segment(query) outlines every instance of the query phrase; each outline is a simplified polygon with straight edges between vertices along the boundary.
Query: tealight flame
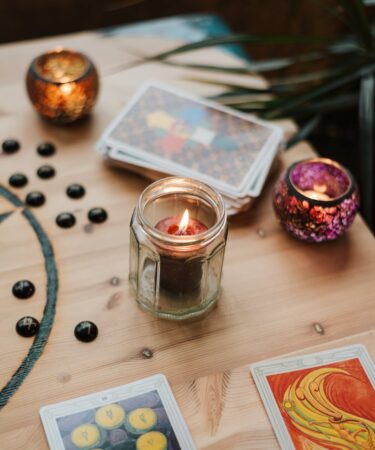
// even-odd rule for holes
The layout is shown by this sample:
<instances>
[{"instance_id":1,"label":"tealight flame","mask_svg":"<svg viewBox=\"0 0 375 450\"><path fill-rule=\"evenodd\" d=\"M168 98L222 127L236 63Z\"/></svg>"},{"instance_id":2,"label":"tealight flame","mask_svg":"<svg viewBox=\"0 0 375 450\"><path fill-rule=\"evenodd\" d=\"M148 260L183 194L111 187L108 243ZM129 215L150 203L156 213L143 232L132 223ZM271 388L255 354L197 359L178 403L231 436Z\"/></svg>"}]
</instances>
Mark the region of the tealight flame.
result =
<instances>
[{"instance_id":1,"label":"tealight flame","mask_svg":"<svg viewBox=\"0 0 375 450\"><path fill-rule=\"evenodd\" d=\"M188 227L189 221L189 212L187 208L184 212L184 213L179 224L178 234L184 234L186 231Z\"/></svg>"},{"instance_id":2,"label":"tealight flame","mask_svg":"<svg viewBox=\"0 0 375 450\"><path fill-rule=\"evenodd\" d=\"M72 83L68 83L66 84L62 84L60 88L63 93L67 95L71 93L73 89Z\"/></svg>"},{"instance_id":3,"label":"tealight flame","mask_svg":"<svg viewBox=\"0 0 375 450\"><path fill-rule=\"evenodd\" d=\"M322 185L315 183L314 182L313 189L315 192L324 193L327 191L327 186L324 184Z\"/></svg>"}]
</instances>

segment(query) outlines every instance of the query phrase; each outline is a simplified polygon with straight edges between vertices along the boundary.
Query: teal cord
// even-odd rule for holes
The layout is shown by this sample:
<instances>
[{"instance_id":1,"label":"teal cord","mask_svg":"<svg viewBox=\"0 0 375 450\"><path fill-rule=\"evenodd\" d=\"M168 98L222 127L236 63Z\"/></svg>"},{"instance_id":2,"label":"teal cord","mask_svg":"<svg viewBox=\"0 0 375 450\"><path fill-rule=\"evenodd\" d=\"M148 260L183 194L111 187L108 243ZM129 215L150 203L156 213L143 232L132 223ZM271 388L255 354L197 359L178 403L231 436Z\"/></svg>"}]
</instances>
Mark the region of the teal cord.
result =
<instances>
[{"instance_id":1,"label":"teal cord","mask_svg":"<svg viewBox=\"0 0 375 450\"><path fill-rule=\"evenodd\" d=\"M47 298L39 330L26 356L16 371L4 387L0 392L0 409L5 406L26 378L41 355L46 344L52 327L55 315L58 289L58 278L57 267L51 242L42 227L33 214L18 197L13 194L7 189L0 185L0 194L16 207L24 207L23 215L33 229L39 241L44 258L44 262L47 278L47 284L46 288Z\"/></svg>"}]
</instances>

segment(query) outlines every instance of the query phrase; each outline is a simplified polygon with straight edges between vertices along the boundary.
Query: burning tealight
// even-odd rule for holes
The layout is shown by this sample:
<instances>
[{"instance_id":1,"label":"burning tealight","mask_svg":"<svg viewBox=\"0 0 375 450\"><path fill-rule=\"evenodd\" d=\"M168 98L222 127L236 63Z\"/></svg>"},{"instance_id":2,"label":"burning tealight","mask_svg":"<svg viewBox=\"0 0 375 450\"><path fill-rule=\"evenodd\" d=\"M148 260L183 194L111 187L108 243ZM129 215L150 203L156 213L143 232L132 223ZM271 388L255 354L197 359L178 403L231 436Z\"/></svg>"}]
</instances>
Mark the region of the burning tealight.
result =
<instances>
[{"instance_id":1,"label":"burning tealight","mask_svg":"<svg viewBox=\"0 0 375 450\"><path fill-rule=\"evenodd\" d=\"M73 122L87 115L92 109L96 101L99 88L98 74L94 65L86 56L78 52L59 48L50 52L41 55L33 60L27 72L26 82L28 94L33 105L40 115L47 119L56 123L68 123Z\"/></svg>"},{"instance_id":2,"label":"burning tealight","mask_svg":"<svg viewBox=\"0 0 375 450\"><path fill-rule=\"evenodd\" d=\"M316 158L295 163L290 166L275 185L273 203L275 212L282 226L291 234L298 239L310 242L320 242L334 239L343 234L352 223L359 208L359 198L358 189L354 180L349 171L336 162L326 158Z\"/></svg>"},{"instance_id":3,"label":"burning tealight","mask_svg":"<svg viewBox=\"0 0 375 450\"><path fill-rule=\"evenodd\" d=\"M155 182L142 193L132 218L130 237L130 263L129 278L139 304L144 309L161 318L180 320L191 318L202 315L214 307L219 297L221 276L227 232L227 224L225 208L221 196L207 185L191 179L172 177Z\"/></svg>"},{"instance_id":4,"label":"burning tealight","mask_svg":"<svg viewBox=\"0 0 375 450\"><path fill-rule=\"evenodd\" d=\"M196 219L191 219L189 213L188 209L185 209L180 221L177 216L168 217L159 221L156 225L156 229L168 234L173 235L181 236L188 235L195 235L204 232L208 230L207 226L203 224L203 223Z\"/></svg>"}]
</instances>

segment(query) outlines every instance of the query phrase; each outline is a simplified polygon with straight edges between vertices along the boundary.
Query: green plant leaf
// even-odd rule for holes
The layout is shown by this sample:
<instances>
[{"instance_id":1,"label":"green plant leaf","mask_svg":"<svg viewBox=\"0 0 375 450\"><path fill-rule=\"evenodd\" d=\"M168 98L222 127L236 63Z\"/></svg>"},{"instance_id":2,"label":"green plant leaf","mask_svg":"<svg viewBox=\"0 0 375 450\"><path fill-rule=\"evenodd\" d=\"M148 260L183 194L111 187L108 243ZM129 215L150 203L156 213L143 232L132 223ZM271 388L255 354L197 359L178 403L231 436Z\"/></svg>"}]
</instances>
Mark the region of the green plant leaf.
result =
<instances>
[{"instance_id":1,"label":"green plant leaf","mask_svg":"<svg viewBox=\"0 0 375 450\"><path fill-rule=\"evenodd\" d=\"M233 34L205 39L198 42L195 42L182 45L168 51L160 53L151 57L147 58L147 60L163 60L171 56L182 53L195 50L219 45L247 43L266 45L304 44L321 44L329 42L326 38L308 35L262 35L240 34Z\"/></svg>"},{"instance_id":2,"label":"green plant leaf","mask_svg":"<svg viewBox=\"0 0 375 450\"><path fill-rule=\"evenodd\" d=\"M329 69L318 71L307 72L300 75L293 76L289 77L279 78L273 78L269 79L269 83L273 90L277 92L282 90L289 86L298 87L299 84L304 84L314 82L319 82L319 84L330 78L336 77L346 70L351 70L355 64L359 64L361 62L357 58L353 58L348 61L345 60L344 63L338 64Z\"/></svg>"},{"instance_id":3,"label":"green plant leaf","mask_svg":"<svg viewBox=\"0 0 375 450\"><path fill-rule=\"evenodd\" d=\"M374 227L374 137L374 122L375 116L374 112L375 90L375 83L373 74L362 77L360 88L359 113L360 139L360 179L362 203L362 209L365 218L370 227Z\"/></svg>"},{"instance_id":4,"label":"green plant leaf","mask_svg":"<svg viewBox=\"0 0 375 450\"><path fill-rule=\"evenodd\" d=\"M305 89L305 84L310 83L319 84L342 73L346 69L352 69L355 60L349 60L330 69L302 74L296 76L272 79L268 79L269 83L267 87L251 87L241 84L236 84L220 80L210 79L199 77L186 77L187 80L202 83L218 86L228 90L226 92L210 97L212 99L220 101L222 99L226 100L232 97L236 97L240 95L263 94L282 94L295 93L299 90Z\"/></svg>"},{"instance_id":5,"label":"green plant leaf","mask_svg":"<svg viewBox=\"0 0 375 450\"><path fill-rule=\"evenodd\" d=\"M356 80L363 76L371 74L375 69L375 62L372 61L366 64L361 64L352 68L352 70L348 70L332 79L329 79L318 86L296 95L286 100L283 105L272 110L267 113L267 118L275 118L281 115L285 115L292 109L302 104L335 90Z\"/></svg>"},{"instance_id":6,"label":"green plant leaf","mask_svg":"<svg viewBox=\"0 0 375 450\"><path fill-rule=\"evenodd\" d=\"M321 120L322 116L321 114L317 114L315 115L314 115L301 127L299 129L286 143L285 148L287 150L301 141L306 139L317 126Z\"/></svg>"},{"instance_id":7,"label":"green plant leaf","mask_svg":"<svg viewBox=\"0 0 375 450\"><path fill-rule=\"evenodd\" d=\"M288 57L254 61L246 62L245 65L235 67L227 66L187 63L172 61L164 61L165 64L192 69L239 74L246 74L254 72L261 73L283 69L299 64L309 63L335 56L346 55L350 54L354 55L358 54L358 47L352 42L338 42L322 51L312 52Z\"/></svg>"},{"instance_id":8,"label":"green plant leaf","mask_svg":"<svg viewBox=\"0 0 375 450\"><path fill-rule=\"evenodd\" d=\"M343 93L321 101L315 101L295 107L288 112L288 117L299 120L303 116L311 117L312 114L322 114L335 111L355 108L358 104L358 93L347 94L349 93ZM267 99L259 99L255 98L251 99L242 98L234 99L233 102L229 101L221 102L227 105L243 111L258 111L263 118L268 118L268 112L276 107L280 107L285 100L283 97L276 97L271 100Z\"/></svg>"},{"instance_id":9,"label":"green plant leaf","mask_svg":"<svg viewBox=\"0 0 375 450\"><path fill-rule=\"evenodd\" d=\"M339 2L344 9L346 13L348 23L352 29L356 34L358 36L358 40L362 43L367 50L371 50L373 47L373 38L370 24L367 18L364 4L363 4L362 0L339 0Z\"/></svg>"},{"instance_id":10,"label":"green plant leaf","mask_svg":"<svg viewBox=\"0 0 375 450\"><path fill-rule=\"evenodd\" d=\"M325 113L340 110L356 107L358 104L358 93L345 93L335 95L332 97L319 101L316 100L308 104L299 106L293 111L297 111L300 113L312 113L317 112Z\"/></svg>"}]
</instances>

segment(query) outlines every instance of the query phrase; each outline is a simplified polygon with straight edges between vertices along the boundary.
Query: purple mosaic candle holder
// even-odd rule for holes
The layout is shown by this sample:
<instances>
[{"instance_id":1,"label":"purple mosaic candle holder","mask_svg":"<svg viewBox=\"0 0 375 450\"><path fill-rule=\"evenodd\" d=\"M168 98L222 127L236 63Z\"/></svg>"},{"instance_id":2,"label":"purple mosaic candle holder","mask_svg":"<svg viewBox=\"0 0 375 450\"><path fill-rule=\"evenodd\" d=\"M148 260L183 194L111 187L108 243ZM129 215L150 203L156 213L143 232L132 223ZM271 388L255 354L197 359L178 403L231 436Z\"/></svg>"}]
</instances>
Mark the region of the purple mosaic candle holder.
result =
<instances>
[{"instance_id":1,"label":"purple mosaic candle holder","mask_svg":"<svg viewBox=\"0 0 375 450\"><path fill-rule=\"evenodd\" d=\"M359 193L356 183L349 171L334 161L324 158L314 158L292 164L281 176L275 186L273 196L273 206L281 225L293 236L303 241L315 243L335 239L344 233L353 222L359 207Z\"/></svg>"}]
</instances>

